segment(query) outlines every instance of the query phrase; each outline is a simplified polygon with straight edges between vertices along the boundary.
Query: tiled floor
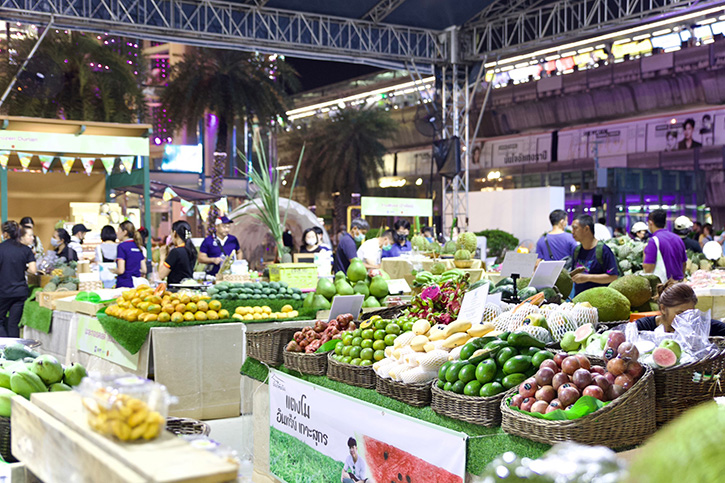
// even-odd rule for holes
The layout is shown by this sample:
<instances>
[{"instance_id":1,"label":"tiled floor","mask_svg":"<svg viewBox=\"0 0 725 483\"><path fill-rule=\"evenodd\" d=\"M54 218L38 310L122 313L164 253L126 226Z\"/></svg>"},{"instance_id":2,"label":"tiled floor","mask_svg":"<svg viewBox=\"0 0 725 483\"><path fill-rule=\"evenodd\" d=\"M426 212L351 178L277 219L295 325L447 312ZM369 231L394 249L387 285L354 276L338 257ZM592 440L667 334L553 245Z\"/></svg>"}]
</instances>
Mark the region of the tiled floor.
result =
<instances>
[{"instance_id":1,"label":"tiled floor","mask_svg":"<svg viewBox=\"0 0 725 483\"><path fill-rule=\"evenodd\" d=\"M241 417L205 421L211 427L210 437L219 443L229 447L236 451L241 462L239 482L245 483L251 482L252 470L253 433L252 420L252 415L246 415Z\"/></svg>"}]
</instances>

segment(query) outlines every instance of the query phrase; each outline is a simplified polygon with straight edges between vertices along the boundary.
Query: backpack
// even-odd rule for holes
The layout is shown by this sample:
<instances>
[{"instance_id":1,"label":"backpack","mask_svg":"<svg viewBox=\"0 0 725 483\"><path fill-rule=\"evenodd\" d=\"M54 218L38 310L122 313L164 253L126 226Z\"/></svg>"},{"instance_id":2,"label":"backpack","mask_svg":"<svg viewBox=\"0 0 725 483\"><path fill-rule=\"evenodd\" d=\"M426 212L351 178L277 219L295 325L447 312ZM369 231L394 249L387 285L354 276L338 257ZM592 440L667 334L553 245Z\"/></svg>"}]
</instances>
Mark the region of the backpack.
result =
<instances>
[{"instance_id":1,"label":"backpack","mask_svg":"<svg viewBox=\"0 0 725 483\"><path fill-rule=\"evenodd\" d=\"M595 255L598 263L604 268L603 252L604 242L598 240L595 250ZM579 258L579 256L582 247L581 244L578 244L574 251L573 256L571 262L570 269L573 269L576 262ZM617 274L620 278L622 276L622 272L619 266L619 264L615 263L617 270ZM616 256L614 261L616 262Z\"/></svg>"}]
</instances>

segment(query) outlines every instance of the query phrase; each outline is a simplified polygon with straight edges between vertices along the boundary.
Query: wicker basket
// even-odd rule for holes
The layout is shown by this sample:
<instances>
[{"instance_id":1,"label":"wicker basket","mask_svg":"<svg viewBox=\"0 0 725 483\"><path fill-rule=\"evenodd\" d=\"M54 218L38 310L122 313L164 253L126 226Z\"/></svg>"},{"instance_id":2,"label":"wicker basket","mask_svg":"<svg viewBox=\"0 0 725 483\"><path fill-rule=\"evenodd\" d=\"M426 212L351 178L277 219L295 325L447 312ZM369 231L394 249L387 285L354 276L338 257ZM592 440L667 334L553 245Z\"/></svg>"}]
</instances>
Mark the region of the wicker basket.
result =
<instances>
[{"instance_id":1,"label":"wicker basket","mask_svg":"<svg viewBox=\"0 0 725 483\"><path fill-rule=\"evenodd\" d=\"M385 308L378 310L366 312L361 315L361 320L365 320L369 319L374 316L379 316L384 319L394 319L398 317L405 310L412 306L409 304L402 304L391 307Z\"/></svg>"},{"instance_id":2,"label":"wicker basket","mask_svg":"<svg viewBox=\"0 0 725 483\"><path fill-rule=\"evenodd\" d=\"M415 407L422 407L430 405L431 401L431 389L430 382L411 384L404 383L395 381L375 375L376 381L375 387L377 392L382 395L387 396Z\"/></svg>"},{"instance_id":3,"label":"wicker basket","mask_svg":"<svg viewBox=\"0 0 725 483\"><path fill-rule=\"evenodd\" d=\"M298 329L296 328L281 328L246 333L247 343L247 355L253 358L272 366L277 366L283 364L283 351L286 344L292 339L293 335Z\"/></svg>"},{"instance_id":4,"label":"wicker basket","mask_svg":"<svg viewBox=\"0 0 725 483\"><path fill-rule=\"evenodd\" d=\"M474 424L489 427L498 427L501 423L501 411L500 406L504 393L490 397L479 397L462 395L449 391L445 391L437 387L437 378L431 386L432 390L432 399L431 406L434 412L455 419Z\"/></svg>"},{"instance_id":5,"label":"wicker basket","mask_svg":"<svg viewBox=\"0 0 725 483\"><path fill-rule=\"evenodd\" d=\"M301 373L313 375L326 375L327 371L328 352L318 353L290 352L285 349L283 352L283 359L285 367L289 369L295 370Z\"/></svg>"},{"instance_id":6,"label":"wicker basket","mask_svg":"<svg viewBox=\"0 0 725 483\"><path fill-rule=\"evenodd\" d=\"M656 430L655 419L655 394L654 375L652 370L645 365L645 374L624 394L601 409L581 418L564 421L551 421L537 418L512 409L507 405L507 399L515 394L518 388L508 391L500 403L502 418L501 427L505 432L545 444L552 444L569 441L590 445L604 445L614 449L640 444Z\"/></svg>"},{"instance_id":7,"label":"wicker basket","mask_svg":"<svg viewBox=\"0 0 725 483\"><path fill-rule=\"evenodd\" d=\"M14 458L11 451L11 417L0 417L0 454L5 461L9 463L17 462L17 459Z\"/></svg>"},{"instance_id":8,"label":"wicker basket","mask_svg":"<svg viewBox=\"0 0 725 483\"><path fill-rule=\"evenodd\" d=\"M168 417L166 423L166 429L177 435L199 435L208 436L210 433L210 428L208 424L198 420L185 418Z\"/></svg>"},{"instance_id":9,"label":"wicker basket","mask_svg":"<svg viewBox=\"0 0 725 483\"><path fill-rule=\"evenodd\" d=\"M725 378L725 337L713 337L709 339L719 347L718 352L698 361L663 369L654 369L654 377L656 392L656 421L658 425L664 424L673 419L692 407L715 397L724 395L723 383L722 379ZM701 374L720 375L720 383L709 380L698 382L693 382L693 377L696 372Z\"/></svg>"},{"instance_id":10,"label":"wicker basket","mask_svg":"<svg viewBox=\"0 0 725 483\"><path fill-rule=\"evenodd\" d=\"M334 351L328 354L327 377L333 380L368 389L375 389L376 385L375 377L375 373L372 366L356 366L339 362L332 358Z\"/></svg>"}]
</instances>

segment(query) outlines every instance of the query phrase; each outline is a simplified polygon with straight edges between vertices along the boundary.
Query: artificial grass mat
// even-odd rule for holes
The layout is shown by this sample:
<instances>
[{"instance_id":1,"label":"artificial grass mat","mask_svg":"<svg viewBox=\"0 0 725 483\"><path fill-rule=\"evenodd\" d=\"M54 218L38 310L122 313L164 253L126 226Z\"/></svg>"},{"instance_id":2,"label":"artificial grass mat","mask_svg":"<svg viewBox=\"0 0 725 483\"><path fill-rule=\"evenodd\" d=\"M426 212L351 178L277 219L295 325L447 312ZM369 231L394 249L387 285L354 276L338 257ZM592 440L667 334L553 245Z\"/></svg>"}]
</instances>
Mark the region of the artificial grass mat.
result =
<instances>
[{"instance_id":1,"label":"artificial grass mat","mask_svg":"<svg viewBox=\"0 0 725 483\"><path fill-rule=\"evenodd\" d=\"M374 390L361 388L331 380L324 376L315 376L307 375L288 369L282 365L277 369L290 375L360 400L440 426L468 434L466 471L475 475L480 474L491 461L507 451L512 451L521 457L538 458L551 447L506 433L499 427L489 428L460 421L435 413L430 406L417 408L380 394ZM268 372L267 366L248 356L241 369L241 374L266 383Z\"/></svg>"},{"instance_id":2,"label":"artificial grass mat","mask_svg":"<svg viewBox=\"0 0 725 483\"><path fill-rule=\"evenodd\" d=\"M40 306L40 304L33 300L29 299L25 302L22 316L19 325L28 327L47 334L51 332L52 310Z\"/></svg>"}]
</instances>

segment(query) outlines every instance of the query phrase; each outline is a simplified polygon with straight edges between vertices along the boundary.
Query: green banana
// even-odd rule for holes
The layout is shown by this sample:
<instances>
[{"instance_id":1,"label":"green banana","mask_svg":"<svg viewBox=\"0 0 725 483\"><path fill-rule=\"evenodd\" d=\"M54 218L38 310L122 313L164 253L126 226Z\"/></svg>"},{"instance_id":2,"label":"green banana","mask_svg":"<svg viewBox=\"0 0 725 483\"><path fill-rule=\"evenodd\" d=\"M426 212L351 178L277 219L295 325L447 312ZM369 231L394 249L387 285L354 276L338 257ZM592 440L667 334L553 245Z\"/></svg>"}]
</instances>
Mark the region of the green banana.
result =
<instances>
[{"instance_id":1,"label":"green banana","mask_svg":"<svg viewBox=\"0 0 725 483\"><path fill-rule=\"evenodd\" d=\"M13 372L5 369L0 369L0 388L5 388L9 389L11 388L10 384L10 380L12 373Z\"/></svg>"},{"instance_id":2,"label":"green banana","mask_svg":"<svg viewBox=\"0 0 725 483\"><path fill-rule=\"evenodd\" d=\"M5 417L11 417L11 400L16 394L9 389L4 388L0 388L0 416Z\"/></svg>"},{"instance_id":3,"label":"green banana","mask_svg":"<svg viewBox=\"0 0 725 483\"><path fill-rule=\"evenodd\" d=\"M10 380L11 384L11 390L19 395L21 395L27 399L30 399L30 394L37 392L47 392L46 386L38 376L29 370L25 370L17 371L13 373Z\"/></svg>"}]
</instances>

